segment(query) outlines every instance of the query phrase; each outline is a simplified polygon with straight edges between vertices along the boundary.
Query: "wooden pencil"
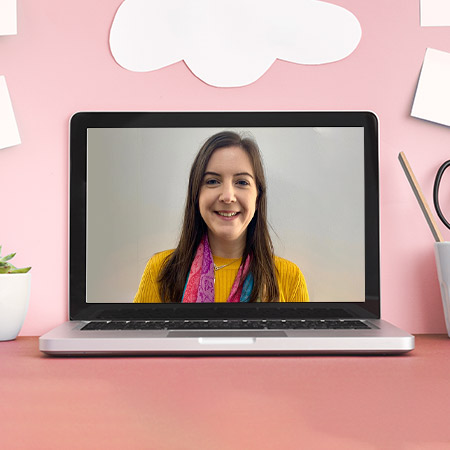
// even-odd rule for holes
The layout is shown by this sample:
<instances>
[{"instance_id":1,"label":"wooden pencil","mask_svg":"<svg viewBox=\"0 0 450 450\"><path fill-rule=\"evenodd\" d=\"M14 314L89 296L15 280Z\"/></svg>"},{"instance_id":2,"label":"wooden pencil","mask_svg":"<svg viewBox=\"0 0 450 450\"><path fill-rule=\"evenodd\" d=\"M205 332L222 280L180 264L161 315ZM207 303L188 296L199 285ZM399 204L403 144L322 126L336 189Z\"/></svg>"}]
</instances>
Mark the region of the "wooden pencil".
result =
<instances>
[{"instance_id":1,"label":"wooden pencil","mask_svg":"<svg viewBox=\"0 0 450 450\"><path fill-rule=\"evenodd\" d=\"M428 204L423 194L419 184L412 170L404 153L400 152L398 157L401 164L405 172L407 178L415 195L418 202L428 224L436 242L443 242L444 240L442 235L435 221Z\"/></svg>"}]
</instances>

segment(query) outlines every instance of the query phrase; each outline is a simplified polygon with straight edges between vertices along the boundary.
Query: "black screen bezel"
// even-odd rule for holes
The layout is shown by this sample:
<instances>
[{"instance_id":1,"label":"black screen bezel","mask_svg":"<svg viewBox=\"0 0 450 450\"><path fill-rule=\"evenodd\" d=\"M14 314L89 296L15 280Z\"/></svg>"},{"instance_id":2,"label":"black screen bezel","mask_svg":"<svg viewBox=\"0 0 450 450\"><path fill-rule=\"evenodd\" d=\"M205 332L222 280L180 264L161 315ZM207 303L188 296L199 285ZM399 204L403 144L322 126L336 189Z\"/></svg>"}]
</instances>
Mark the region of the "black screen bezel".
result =
<instances>
[{"instance_id":1,"label":"black screen bezel","mask_svg":"<svg viewBox=\"0 0 450 450\"><path fill-rule=\"evenodd\" d=\"M378 145L378 119L374 113L367 111L297 111L293 112L80 112L73 115L70 122L70 171L69 188L70 192L69 229L69 316L71 320L114 319L157 319L265 318L294 317L319 319L348 317L357 318L380 318L380 266L379 243L379 168ZM364 127L365 235L365 302L260 303L256 304L176 304L86 303L86 217L87 159L87 129L92 128L150 128L204 127L237 128L266 127Z\"/></svg>"}]
</instances>

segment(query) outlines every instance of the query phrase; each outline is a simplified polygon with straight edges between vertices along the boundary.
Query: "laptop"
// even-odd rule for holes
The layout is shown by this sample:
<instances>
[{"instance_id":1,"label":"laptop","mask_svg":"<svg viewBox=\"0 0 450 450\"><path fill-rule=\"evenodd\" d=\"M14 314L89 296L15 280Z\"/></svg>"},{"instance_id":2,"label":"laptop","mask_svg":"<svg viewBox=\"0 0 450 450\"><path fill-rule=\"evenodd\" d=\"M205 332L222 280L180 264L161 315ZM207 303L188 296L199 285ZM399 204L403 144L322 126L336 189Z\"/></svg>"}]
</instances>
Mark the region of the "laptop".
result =
<instances>
[{"instance_id":1,"label":"laptop","mask_svg":"<svg viewBox=\"0 0 450 450\"><path fill-rule=\"evenodd\" d=\"M39 349L49 355L262 355L340 354L400 354L414 350L414 336L381 319L380 295L378 121L375 113L364 111L303 112L77 112L70 121L69 294L69 320L40 337ZM232 131L252 138L258 144L264 163L267 185L268 219L275 254L293 263L300 269L306 283L309 301L260 302L184 303L180 300L163 304L150 297L146 303L134 303L147 262L154 254L177 247L182 222L190 167L200 147L210 136L223 131Z\"/></svg>"}]
</instances>

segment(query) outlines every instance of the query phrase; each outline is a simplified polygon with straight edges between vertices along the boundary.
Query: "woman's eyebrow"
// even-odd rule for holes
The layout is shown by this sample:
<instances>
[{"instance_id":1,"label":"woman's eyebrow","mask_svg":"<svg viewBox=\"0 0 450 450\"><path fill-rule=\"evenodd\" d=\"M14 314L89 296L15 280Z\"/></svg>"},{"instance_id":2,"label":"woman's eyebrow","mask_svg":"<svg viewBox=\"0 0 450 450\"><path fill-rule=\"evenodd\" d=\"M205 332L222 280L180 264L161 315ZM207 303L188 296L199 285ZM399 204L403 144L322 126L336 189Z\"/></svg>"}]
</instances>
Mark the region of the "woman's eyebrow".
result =
<instances>
[{"instance_id":1,"label":"woman's eyebrow","mask_svg":"<svg viewBox=\"0 0 450 450\"><path fill-rule=\"evenodd\" d=\"M245 172L242 172L234 174L234 176L248 176L253 179L254 179L253 175L249 174L251 173Z\"/></svg>"},{"instance_id":2,"label":"woman's eyebrow","mask_svg":"<svg viewBox=\"0 0 450 450\"><path fill-rule=\"evenodd\" d=\"M210 172L205 172L204 174L204 178L205 177L209 175L220 177L221 175L219 173L208 171Z\"/></svg>"},{"instance_id":3,"label":"woman's eyebrow","mask_svg":"<svg viewBox=\"0 0 450 450\"><path fill-rule=\"evenodd\" d=\"M240 172L233 175L234 177L239 176L247 176L253 179L254 179L253 175L247 172ZM204 173L204 177L212 175L212 176L221 177L222 175L218 173L210 171Z\"/></svg>"}]
</instances>

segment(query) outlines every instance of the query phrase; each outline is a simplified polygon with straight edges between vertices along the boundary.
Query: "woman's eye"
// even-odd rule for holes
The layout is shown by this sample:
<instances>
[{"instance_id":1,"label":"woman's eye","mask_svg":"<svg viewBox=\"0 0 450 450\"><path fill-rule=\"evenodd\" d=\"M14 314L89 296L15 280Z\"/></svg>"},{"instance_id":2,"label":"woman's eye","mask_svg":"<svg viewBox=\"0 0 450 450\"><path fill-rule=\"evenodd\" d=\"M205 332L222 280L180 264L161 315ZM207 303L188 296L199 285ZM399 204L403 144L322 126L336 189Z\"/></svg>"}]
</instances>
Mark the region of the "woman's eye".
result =
<instances>
[{"instance_id":1,"label":"woman's eye","mask_svg":"<svg viewBox=\"0 0 450 450\"><path fill-rule=\"evenodd\" d=\"M248 181L244 180L240 180L236 183L239 185L244 186L248 186L251 184Z\"/></svg>"},{"instance_id":2,"label":"woman's eye","mask_svg":"<svg viewBox=\"0 0 450 450\"><path fill-rule=\"evenodd\" d=\"M209 179L205 181L205 184L208 185L214 185L218 184L218 180L214 179Z\"/></svg>"}]
</instances>

